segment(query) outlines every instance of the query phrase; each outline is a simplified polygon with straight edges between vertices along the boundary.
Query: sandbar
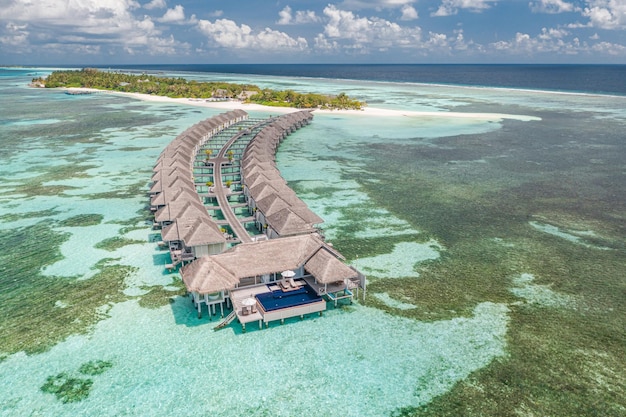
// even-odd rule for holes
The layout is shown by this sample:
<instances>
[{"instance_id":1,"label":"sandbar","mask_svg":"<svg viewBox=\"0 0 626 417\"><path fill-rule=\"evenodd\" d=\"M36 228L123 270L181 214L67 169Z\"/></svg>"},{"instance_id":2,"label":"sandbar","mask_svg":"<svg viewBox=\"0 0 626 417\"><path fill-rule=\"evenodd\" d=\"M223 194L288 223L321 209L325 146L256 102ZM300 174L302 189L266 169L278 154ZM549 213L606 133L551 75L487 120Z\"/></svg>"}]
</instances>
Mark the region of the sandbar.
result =
<instances>
[{"instance_id":1,"label":"sandbar","mask_svg":"<svg viewBox=\"0 0 626 417\"><path fill-rule=\"evenodd\" d=\"M427 117L458 118L491 121L497 121L505 119L524 121L531 121L542 120L538 117L525 115L497 113L478 113L443 111L417 111L380 108L367 106L360 110L344 110L314 109L315 114L333 114L352 115L370 117ZM163 102L227 110L242 109L246 111L254 111L276 113L289 113L304 110L297 108L268 106L253 103L245 103L237 100L223 101L212 101L204 99L176 98L138 93L133 93L85 88L67 88L68 91L77 91L94 92L121 95L145 101Z\"/></svg>"}]
</instances>

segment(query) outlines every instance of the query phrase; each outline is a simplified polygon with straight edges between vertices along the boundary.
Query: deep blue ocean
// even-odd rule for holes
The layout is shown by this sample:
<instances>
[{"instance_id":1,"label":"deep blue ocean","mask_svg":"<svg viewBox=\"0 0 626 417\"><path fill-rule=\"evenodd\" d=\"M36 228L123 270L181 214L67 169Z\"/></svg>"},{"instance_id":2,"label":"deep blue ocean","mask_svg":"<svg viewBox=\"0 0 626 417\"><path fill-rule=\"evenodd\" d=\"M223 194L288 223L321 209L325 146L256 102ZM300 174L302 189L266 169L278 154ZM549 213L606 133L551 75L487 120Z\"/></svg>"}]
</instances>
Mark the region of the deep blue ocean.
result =
<instances>
[{"instance_id":1,"label":"deep blue ocean","mask_svg":"<svg viewBox=\"0 0 626 417\"><path fill-rule=\"evenodd\" d=\"M265 75L276 76L363 80L375 81L475 86L590 93L626 95L626 65L533 65L529 64L509 65L426 65L383 64L218 64L198 65L149 65L115 66L115 68L162 72L166 73L183 71L188 72Z\"/></svg>"}]
</instances>

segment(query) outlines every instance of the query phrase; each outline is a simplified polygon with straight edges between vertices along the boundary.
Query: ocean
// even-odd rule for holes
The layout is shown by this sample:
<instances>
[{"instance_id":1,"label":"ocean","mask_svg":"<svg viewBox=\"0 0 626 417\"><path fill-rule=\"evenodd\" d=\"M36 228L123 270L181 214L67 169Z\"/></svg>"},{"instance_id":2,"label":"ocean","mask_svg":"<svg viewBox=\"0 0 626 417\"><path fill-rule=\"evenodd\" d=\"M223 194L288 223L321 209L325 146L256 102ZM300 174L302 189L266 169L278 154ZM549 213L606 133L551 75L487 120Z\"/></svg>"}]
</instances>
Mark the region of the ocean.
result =
<instances>
[{"instance_id":1,"label":"ocean","mask_svg":"<svg viewBox=\"0 0 626 417\"><path fill-rule=\"evenodd\" d=\"M311 317L244 333L236 324L214 333L217 317L198 319L177 275L163 269L170 257L154 243L160 236L151 227L147 194L152 167L163 147L189 126L222 111L210 108L146 101L110 94L70 96L60 91L29 88L31 78L50 72L47 68L0 68L0 230L4 233L0 249L0 416L172 416L196 413L223 416L290 416L563 415L621 415L625 409L626 345L626 166L626 66L444 65L209 65L205 66L133 66L132 70L197 79L252 83L263 87L335 94L342 92L378 108L396 111L395 115L370 117L339 112L316 113L312 123L285 139L277 154L278 168L294 190L323 219L326 238L369 278L367 300L330 309L321 317ZM413 112L469 113L469 117L443 117ZM251 117L266 117L272 112L250 112ZM492 112L505 117L479 117Z\"/></svg>"}]
</instances>

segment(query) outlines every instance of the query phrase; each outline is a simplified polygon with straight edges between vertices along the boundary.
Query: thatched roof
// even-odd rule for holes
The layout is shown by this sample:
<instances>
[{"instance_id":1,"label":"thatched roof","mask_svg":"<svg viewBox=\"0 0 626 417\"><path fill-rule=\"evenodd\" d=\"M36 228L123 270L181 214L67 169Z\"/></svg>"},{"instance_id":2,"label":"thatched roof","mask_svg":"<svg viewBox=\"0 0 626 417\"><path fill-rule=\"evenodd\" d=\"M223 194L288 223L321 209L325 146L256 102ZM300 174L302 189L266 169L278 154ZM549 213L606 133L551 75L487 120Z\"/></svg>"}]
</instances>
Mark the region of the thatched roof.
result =
<instances>
[{"instance_id":1,"label":"thatched roof","mask_svg":"<svg viewBox=\"0 0 626 417\"><path fill-rule=\"evenodd\" d=\"M304 265L306 270L315 277L317 281L326 284L352 278L358 278L358 273L357 272L339 260L328 251L319 250Z\"/></svg>"},{"instance_id":2,"label":"thatched roof","mask_svg":"<svg viewBox=\"0 0 626 417\"><path fill-rule=\"evenodd\" d=\"M285 208L274 213L266 218L267 223L281 236L287 236L304 233L310 233L315 231L311 224L307 222L295 213L290 208Z\"/></svg>"},{"instance_id":3,"label":"thatched roof","mask_svg":"<svg viewBox=\"0 0 626 417\"><path fill-rule=\"evenodd\" d=\"M160 193L151 198L151 206L163 206L172 202L177 201L190 200L194 200L199 201L200 198L196 192L196 191L189 188L182 188L178 189L170 189L164 190Z\"/></svg>"},{"instance_id":4,"label":"thatched roof","mask_svg":"<svg viewBox=\"0 0 626 417\"><path fill-rule=\"evenodd\" d=\"M166 190L178 189L183 188L194 189L195 185L194 184L189 177L184 176L165 176L160 180L154 183L150 189L150 193L158 193L162 192Z\"/></svg>"},{"instance_id":5,"label":"thatched roof","mask_svg":"<svg viewBox=\"0 0 626 417\"><path fill-rule=\"evenodd\" d=\"M212 257L202 257L189 264L182 267L181 272L182 279L186 286L188 291L193 292L197 292L201 294L209 294L232 289L239 283L239 279L234 274L217 262L213 261Z\"/></svg>"},{"instance_id":6,"label":"thatched roof","mask_svg":"<svg viewBox=\"0 0 626 417\"><path fill-rule=\"evenodd\" d=\"M245 182L246 186L251 188L258 184L258 183L281 179L284 183L284 180L277 171L268 171L266 172L257 172L253 174L246 177Z\"/></svg>"},{"instance_id":7,"label":"thatched roof","mask_svg":"<svg viewBox=\"0 0 626 417\"><path fill-rule=\"evenodd\" d=\"M271 194L279 194L279 189L287 188L284 180L277 180L262 182L258 184L253 187L249 187L250 194L254 200L261 199Z\"/></svg>"},{"instance_id":8,"label":"thatched roof","mask_svg":"<svg viewBox=\"0 0 626 417\"><path fill-rule=\"evenodd\" d=\"M172 221L178 218L189 217L201 217L208 214L206 209L199 201L191 200L171 202L157 211L155 214L155 220L159 222Z\"/></svg>"},{"instance_id":9,"label":"thatched roof","mask_svg":"<svg viewBox=\"0 0 626 417\"><path fill-rule=\"evenodd\" d=\"M153 182L159 181L167 177L183 177L189 179L191 179L193 176L192 170L188 167L182 167L176 166L172 168L168 167L163 167L161 164L158 169L153 174L151 178Z\"/></svg>"},{"instance_id":10,"label":"thatched roof","mask_svg":"<svg viewBox=\"0 0 626 417\"><path fill-rule=\"evenodd\" d=\"M311 234L247 243L242 243L221 254L203 257L182 268L181 273L183 281L189 291L196 291L200 293L211 293L234 288L243 278L281 272L287 270L294 270L304 266L306 270L319 281L323 283L340 281L347 277L353 277L357 274L336 258L341 256L333 249L322 241L318 235Z\"/></svg>"},{"instance_id":11,"label":"thatched roof","mask_svg":"<svg viewBox=\"0 0 626 417\"><path fill-rule=\"evenodd\" d=\"M171 224L165 227L162 231L162 239L167 242L174 241L182 241L188 247L197 246L220 243L225 243L226 240L216 223L210 220L208 213L206 218L202 217L194 218L178 218Z\"/></svg>"},{"instance_id":12,"label":"thatched roof","mask_svg":"<svg viewBox=\"0 0 626 417\"><path fill-rule=\"evenodd\" d=\"M257 208L266 216L270 216L275 213L291 206L286 202L277 194L272 194L260 200L255 200Z\"/></svg>"}]
</instances>

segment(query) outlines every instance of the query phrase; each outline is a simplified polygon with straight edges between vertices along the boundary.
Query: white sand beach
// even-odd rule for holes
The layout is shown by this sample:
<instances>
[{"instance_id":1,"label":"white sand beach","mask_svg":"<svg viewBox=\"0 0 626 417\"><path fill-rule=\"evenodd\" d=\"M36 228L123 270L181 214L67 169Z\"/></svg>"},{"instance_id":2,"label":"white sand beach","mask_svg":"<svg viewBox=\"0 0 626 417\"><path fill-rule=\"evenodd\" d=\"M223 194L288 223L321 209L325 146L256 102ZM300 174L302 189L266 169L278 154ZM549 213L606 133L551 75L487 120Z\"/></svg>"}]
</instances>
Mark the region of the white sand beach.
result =
<instances>
[{"instance_id":1,"label":"white sand beach","mask_svg":"<svg viewBox=\"0 0 626 417\"><path fill-rule=\"evenodd\" d=\"M533 116L495 113L479 113L440 111L414 111L391 109L386 109L367 106L360 110L324 110L318 109L314 110L316 114L345 114L369 117L410 117L423 118L428 117L461 118L467 119L499 121L499 120L508 119L524 121L539 120L541 119ZM231 110L239 108L248 111L258 111L278 113L288 113L303 110L295 108L266 106L253 103L244 103L240 101L209 101L202 99L180 98L175 98L137 93L130 93L84 88L69 88L68 91L73 91L98 92L102 93L122 95L145 101L174 103L178 104L212 108L227 110Z\"/></svg>"}]
</instances>

